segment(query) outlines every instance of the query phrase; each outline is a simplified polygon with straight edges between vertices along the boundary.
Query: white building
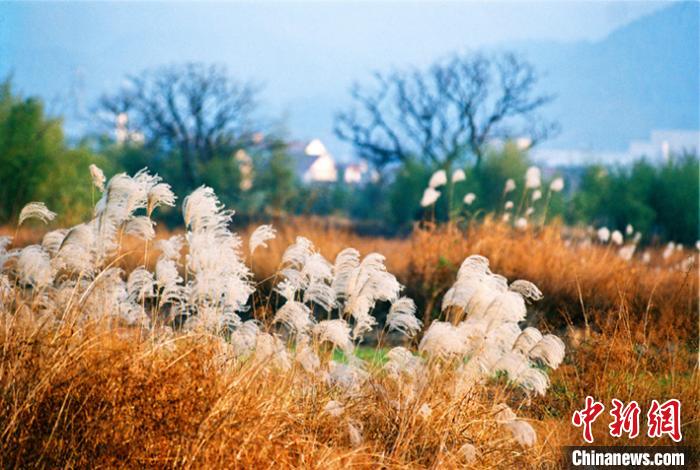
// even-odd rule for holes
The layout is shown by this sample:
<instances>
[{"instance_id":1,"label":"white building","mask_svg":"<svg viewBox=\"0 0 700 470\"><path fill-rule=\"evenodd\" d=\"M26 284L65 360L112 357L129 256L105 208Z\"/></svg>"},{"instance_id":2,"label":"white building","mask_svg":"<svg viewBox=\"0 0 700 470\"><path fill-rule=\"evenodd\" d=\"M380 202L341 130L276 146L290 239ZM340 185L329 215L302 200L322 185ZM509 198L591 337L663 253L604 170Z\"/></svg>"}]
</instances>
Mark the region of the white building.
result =
<instances>
[{"instance_id":1,"label":"white building","mask_svg":"<svg viewBox=\"0 0 700 470\"><path fill-rule=\"evenodd\" d=\"M644 156L649 158L653 161L664 161L668 159L670 155L684 153L682 152L697 153L700 149L700 132L691 130L653 130L650 135L650 139L646 141L637 140L630 142L628 150L629 156L634 159Z\"/></svg>"}]
</instances>

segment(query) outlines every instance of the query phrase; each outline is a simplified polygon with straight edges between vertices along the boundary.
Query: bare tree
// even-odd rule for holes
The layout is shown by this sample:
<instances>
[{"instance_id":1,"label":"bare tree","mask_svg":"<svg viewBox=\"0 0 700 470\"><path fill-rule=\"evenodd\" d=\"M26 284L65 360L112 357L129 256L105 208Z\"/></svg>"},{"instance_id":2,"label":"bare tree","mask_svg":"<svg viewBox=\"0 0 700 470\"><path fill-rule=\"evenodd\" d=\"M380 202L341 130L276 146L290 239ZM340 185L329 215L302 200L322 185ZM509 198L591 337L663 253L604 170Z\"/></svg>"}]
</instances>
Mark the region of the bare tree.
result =
<instances>
[{"instance_id":1,"label":"bare tree","mask_svg":"<svg viewBox=\"0 0 700 470\"><path fill-rule=\"evenodd\" d=\"M100 99L99 106L112 128L119 119L128 118L128 132L138 132L144 136L146 144L177 155L181 161L183 175L189 187L194 187L198 180L197 169L199 162L206 162L223 152L229 152L249 139L251 135L251 114L255 107L256 88L249 83L243 83L230 78L223 67L193 63L181 65L161 67L129 77L125 85L115 94L105 95Z\"/></svg>"},{"instance_id":2,"label":"bare tree","mask_svg":"<svg viewBox=\"0 0 700 470\"><path fill-rule=\"evenodd\" d=\"M355 84L351 90L354 106L336 116L335 131L338 137L351 143L359 154L379 167L413 157L425 160L434 166L449 168L454 163L472 157L479 166L489 140L525 137L534 145L551 135L557 128L556 124L545 120L538 115L540 108L552 100L552 96L535 93L537 77L532 66L512 53L490 56L480 54L455 55L434 64L426 70L395 71L387 75L375 73L376 86L370 90Z\"/></svg>"}]
</instances>

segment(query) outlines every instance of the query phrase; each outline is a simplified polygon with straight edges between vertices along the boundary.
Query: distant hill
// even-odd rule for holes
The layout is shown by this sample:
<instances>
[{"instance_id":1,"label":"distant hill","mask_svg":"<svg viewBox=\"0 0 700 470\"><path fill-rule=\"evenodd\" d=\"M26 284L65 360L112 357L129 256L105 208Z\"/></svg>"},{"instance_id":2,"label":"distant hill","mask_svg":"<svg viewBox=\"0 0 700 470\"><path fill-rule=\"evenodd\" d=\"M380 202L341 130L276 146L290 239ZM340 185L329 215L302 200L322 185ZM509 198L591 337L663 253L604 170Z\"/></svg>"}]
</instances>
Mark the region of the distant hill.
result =
<instances>
[{"instance_id":1,"label":"distant hill","mask_svg":"<svg viewBox=\"0 0 700 470\"><path fill-rule=\"evenodd\" d=\"M674 4L653 14L641 18L617 30L599 42L566 44L532 43L518 46L545 76L542 80L543 89L556 93L557 98L550 108L551 113L560 120L563 130L559 138L548 145L560 147L615 150L625 150L630 140L648 138L652 129L700 129L700 2Z\"/></svg>"}]
</instances>

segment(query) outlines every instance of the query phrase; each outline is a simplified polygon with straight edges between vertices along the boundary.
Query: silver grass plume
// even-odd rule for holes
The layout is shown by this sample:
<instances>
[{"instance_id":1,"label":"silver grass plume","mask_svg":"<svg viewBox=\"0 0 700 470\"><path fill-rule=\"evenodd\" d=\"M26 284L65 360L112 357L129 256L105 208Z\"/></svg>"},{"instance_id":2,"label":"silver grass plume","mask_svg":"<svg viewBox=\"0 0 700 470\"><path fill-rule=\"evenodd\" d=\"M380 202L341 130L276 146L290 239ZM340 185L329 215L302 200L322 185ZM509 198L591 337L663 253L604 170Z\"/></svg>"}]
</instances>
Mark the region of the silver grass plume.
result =
<instances>
[{"instance_id":1,"label":"silver grass plume","mask_svg":"<svg viewBox=\"0 0 700 470\"><path fill-rule=\"evenodd\" d=\"M149 241L155 238L154 222L149 217L143 216L136 216L128 220L124 229L124 233L138 238L145 241Z\"/></svg>"},{"instance_id":2,"label":"silver grass plume","mask_svg":"<svg viewBox=\"0 0 700 470\"><path fill-rule=\"evenodd\" d=\"M350 337L350 327L344 319L333 319L331 320L325 320L321 321L314 326L312 330L313 334L319 343L327 342L340 349L347 354L351 354L354 348L353 344Z\"/></svg>"},{"instance_id":3,"label":"silver grass plume","mask_svg":"<svg viewBox=\"0 0 700 470\"><path fill-rule=\"evenodd\" d=\"M47 232L42 239L42 246L51 256L55 256L60 248L62 244L64 239L68 233L68 229L58 229L51 231Z\"/></svg>"},{"instance_id":4,"label":"silver grass plume","mask_svg":"<svg viewBox=\"0 0 700 470\"><path fill-rule=\"evenodd\" d=\"M127 291L130 299L135 302L148 298L153 297L153 290L155 283L153 274L144 267L143 266L139 266L130 273L127 282Z\"/></svg>"},{"instance_id":5,"label":"silver grass plume","mask_svg":"<svg viewBox=\"0 0 700 470\"><path fill-rule=\"evenodd\" d=\"M291 300L286 302L277 312L273 320L273 323L280 323L287 327L290 331L298 336L302 336L309 333L314 324L310 309L305 305L299 302Z\"/></svg>"},{"instance_id":6,"label":"silver grass plume","mask_svg":"<svg viewBox=\"0 0 700 470\"><path fill-rule=\"evenodd\" d=\"M89 169L93 185L99 189L102 193L105 189L105 185L106 178L103 172L99 167L94 164L90 164Z\"/></svg>"},{"instance_id":7,"label":"silver grass plume","mask_svg":"<svg viewBox=\"0 0 700 470\"><path fill-rule=\"evenodd\" d=\"M458 328L448 322L434 321L430 326L424 335L419 345L419 351L426 354L432 358L438 358L445 359L456 356L460 356L464 354L466 350L465 339Z\"/></svg>"},{"instance_id":8,"label":"silver grass plume","mask_svg":"<svg viewBox=\"0 0 700 470\"><path fill-rule=\"evenodd\" d=\"M23 207L19 215L18 226L21 226L26 220L33 219L37 219L46 224L55 218L56 214L47 208L43 202L30 202Z\"/></svg>"},{"instance_id":9,"label":"silver grass plume","mask_svg":"<svg viewBox=\"0 0 700 470\"><path fill-rule=\"evenodd\" d=\"M150 187L147 193L147 205L146 210L149 217L150 217L155 209L161 206L175 207L176 197L172 190L170 185L166 183L158 183Z\"/></svg>"},{"instance_id":10,"label":"silver grass plume","mask_svg":"<svg viewBox=\"0 0 700 470\"><path fill-rule=\"evenodd\" d=\"M256 228L251 235L249 241L249 253L253 255L257 248L261 247L268 248L267 241L274 239L276 235L276 231L271 225L267 224L268 225L261 225Z\"/></svg>"},{"instance_id":11,"label":"silver grass plume","mask_svg":"<svg viewBox=\"0 0 700 470\"><path fill-rule=\"evenodd\" d=\"M360 254L355 248L346 248L337 254L333 268L333 276L332 287L336 293L336 297L340 300L344 300L347 291L348 283L354 271L360 265Z\"/></svg>"},{"instance_id":12,"label":"silver grass plume","mask_svg":"<svg viewBox=\"0 0 700 470\"><path fill-rule=\"evenodd\" d=\"M386 320L389 330L395 330L400 332L409 337L415 336L422 329L422 322L415 316L416 310L416 305L412 299L405 297L401 297L392 304Z\"/></svg>"},{"instance_id":13,"label":"silver grass plume","mask_svg":"<svg viewBox=\"0 0 700 470\"><path fill-rule=\"evenodd\" d=\"M161 252L161 257L167 259L176 261L180 259L182 249L184 245L184 238L180 235L174 235L167 239L162 239L155 242L155 248Z\"/></svg>"},{"instance_id":14,"label":"silver grass plume","mask_svg":"<svg viewBox=\"0 0 700 470\"><path fill-rule=\"evenodd\" d=\"M548 334L543 337L529 352L529 356L531 359L540 360L549 367L555 369L560 365L563 360L565 353L565 346L562 340L558 337L554 335Z\"/></svg>"},{"instance_id":15,"label":"silver grass plume","mask_svg":"<svg viewBox=\"0 0 700 470\"><path fill-rule=\"evenodd\" d=\"M19 277L20 283L31 285L37 288L42 288L50 285L53 281L53 274L49 254L39 245L31 245L22 249L19 253L16 267Z\"/></svg>"}]
</instances>

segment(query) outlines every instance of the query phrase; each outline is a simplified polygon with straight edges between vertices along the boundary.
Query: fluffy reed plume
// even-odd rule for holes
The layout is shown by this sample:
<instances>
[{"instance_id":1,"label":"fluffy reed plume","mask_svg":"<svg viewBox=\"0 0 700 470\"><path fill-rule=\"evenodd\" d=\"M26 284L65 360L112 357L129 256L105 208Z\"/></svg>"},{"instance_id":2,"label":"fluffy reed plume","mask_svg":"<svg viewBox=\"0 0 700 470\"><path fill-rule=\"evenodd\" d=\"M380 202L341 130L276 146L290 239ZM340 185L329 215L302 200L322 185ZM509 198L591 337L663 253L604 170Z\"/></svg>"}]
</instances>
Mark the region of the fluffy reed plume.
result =
<instances>
[{"instance_id":1,"label":"fluffy reed plume","mask_svg":"<svg viewBox=\"0 0 700 470\"><path fill-rule=\"evenodd\" d=\"M252 256L258 247L262 247L267 248L268 246L266 242L275 238L276 232L271 225L259 225L251 235L249 241L249 252Z\"/></svg>"},{"instance_id":2,"label":"fluffy reed plume","mask_svg":"<svg viewBox=\"0 0 700 470\"><path fill-rule=\"evenodd\" d=\"M453 172L451 179L453 184L454 183L461 182L466 180L466 175L463 169L460 168Z\"/></svg>"},{"instance_id":3,"label":"fluffy reed plume","mask_svg":"<svg viewBox=\"0 0 700 470\"><path fill-rule=\"evenodd\" d=\"M441 194L440 192L436 190L432 187L427 187L424 192L420 202L421 207L427 207L433 205L439 198Z\"/></svg>"},{"instance_id":4,"label":"fluffy reed plume","mask_svg":"<svg viewBox=\"0 0 700 470\"><path fill-rule=\"evenodd\" d=\"M510 178L505 182L503 193L507 194L515 190L516 189L516 185L515 181L511 178Z\"/></svg>"},{"instance_id":5,"label":"fluffy reed plume","mask_svg":"<svg viewBox=\"0 0 700 470\"><path fill-rule=\"evenodd\" d=\"M427 187L434 189L441 186L445 185L447 182L447 175L445 170L439 170L432 174Z\"/></svg>"},{"instance_id":6,"label":"fluffy reed plume","mask_svg":"<svg viewBox=\"0 0 700 470\"><path fill-rule=\"evenodd\" d=\"M476 195L473 193L467 193L464 197L463 202L467 205L471 205L476 199Z\"/></svg>"},{"instance_id":7,"label":"fluffy reed plume","mask_svg":"<svg viewBox=\"0 0 700 470\"><path fill-rule=\"evenodd\" d=\"M539 168L534 166L530 166L526 171L525 178L525 189L538 189L541 185L541 172Z\"/></svg>"},{"instance_id":8,"label":"fluffy reed plume","mask_svg":"<svg viewBox=\"0 0 700 470\"><path fill-rule=\"evenodd\" d=\"M549 187L551 192L561 192L564 188L564 179L561 177L557 177L550 183L550 187Z\"/></svg>"},{"instance_id":9,"label":"fluffy reed plume","mask_svg":"<svg viewBox=\"0 0 700 470\"><path fill-rule=\"evenodd\" d=\"M392 303L386 322L389 329L399 331L409 337L415 336L422 328L422 322L415 316L416 312L416 307L415 303L411 298L403 297Z\"/></svg>"},{"instance_id":10,"label":"fluffy reed plume","mask_svg":"<svg viewBox=\"0 0 700 470\"><path fill-rule=\"evenodd\" d=\"M89 165L89 169L93 185L101 191L103 192L105 190L105 186L106 178L103 172L99 167L94 164Z\"/></svg>"},{"instance_id":11,"label":"fluffy reed plume","mask_svg":"<svg viewBox=\"0 0 700 470\"><path fill-rule=\"evenodd\" d=\"M33 219L37 219L46 224L54 219L57 214L49 210L43 202L31 202L23 207L19 215L18 226L21 226L26 220Z\"/></svg>"},{"instance_id":12,"label":"fluffy reed plume","mask_svg":"<svg viewBox=\"0 0 700 470\"><path fill-rule=\"evenodd\" d=\"M624 241L624 238L621 232L617 230L613 231L610 237L610 240L616 245L622 245Z\"/></svg>"}]
</instances>

